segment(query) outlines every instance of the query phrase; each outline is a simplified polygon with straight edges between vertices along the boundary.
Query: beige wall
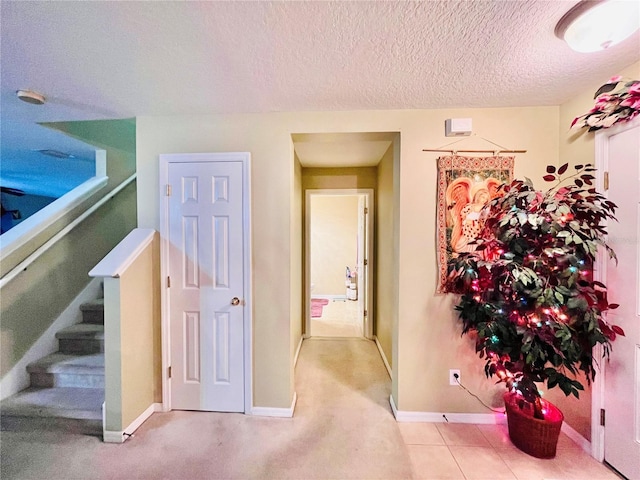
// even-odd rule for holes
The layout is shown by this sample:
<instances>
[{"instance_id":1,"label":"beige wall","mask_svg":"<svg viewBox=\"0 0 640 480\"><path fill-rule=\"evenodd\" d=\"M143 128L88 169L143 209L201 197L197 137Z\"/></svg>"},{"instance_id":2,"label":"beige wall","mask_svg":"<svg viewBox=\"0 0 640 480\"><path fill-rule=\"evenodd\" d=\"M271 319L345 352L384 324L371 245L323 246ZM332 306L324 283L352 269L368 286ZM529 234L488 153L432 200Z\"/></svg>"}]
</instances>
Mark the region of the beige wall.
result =
<instances>
[{"instance_id":1,"label":"beige wall","mask_svg":"<svg viewBox=\"0 0 640 480\"><path fill-rule=\"evenodd\" d=\"M394 324L397 324L397 284L396 280L397 250L394 245L394 147L397 140L389 148L382 158L378 166L375 218L375 235L374 296L375 306L374 310L375 320L374 330L388 363L393 366L392 351L392 344Z\"/></svg>"},{"instance_id":2,"label":"beige wall","mask_svg":"<svg viewBox=\"0 0 640 480\"><path fill-rule=\"evenodd\" d=\"M336 295L345 296L345 277L346 267L354 271L357 261L358 205L358 196L354 195L340 196L315 196L311 198L310 240L311 284L315 287L311 295Z\"/></svg>"},{"instance_id":3,"label":"beige wall","mask_svg":"<svg viewBox=\"0 0 640 480\"><path fill-rule=\"evenodd\" d=\"M303 189L375 189L377 184L377 167L347 167L345 168L303 168L302 173Z\"/></svg>"},{"instance_id":4,"label":"beige wall","mask_svg":"<svg viewBox=\"0 0 640 480\"><path fill-rule=\"evenodd\" d=\"M560 156L559 160L560 164L567 162L573 165L590 163L595 165L595 132L587 132L586 128L569 130L572 120L576 117L588 112L594 105L594 95L598 88L609 79L604 77L601 82L580 93L560 106L560 137L559 148ZM558 388L546 392L546 397L560 408L564 412L566 422L587 439L591 440L591 388L582 376L581 381L585 387L585 391L581 393L579 400L572 396L567 398ZM629 79L640 79L640 61L618 72L612 72L611 76L619 75ZM615 343L612 349L612 355L615 356Z\"/></svg>"},{"instance_id":5,"label":"beige wall","mask_svg":"<svg viewBox=\"0 0 640 480\"><path fill-rule=\"evenodd\" d=\"M291 271L290 278L292 279L291 286L290 351L291 364L290 369L290 389L294 390L294 368L293 361L300 341L302 337L304 319L303 310L304 306L303 283L303 213L302 170L299 160L296 156L293 163L292 203L291 208Z\"/></svg>"},{"instance_id":6,"label":"beige wall","mask_svg":"<svg viewBox=\"0 0 640 480\"><path fill-rule=\"evenodd\" d=\"M106 430L121 431L126 428L148 408L153 404L162 402L161 361L159 244L158 233L153 240L118 278L105 278L105 378Z\"/></svg>"},{"instance_id":7,"label":"beige wall","mask_svg":"<svg viewBox=\"0 0 640 480\"><path fill-rule=\"evenodd\" d=\"M460 368L466 385L486 399L501 390L484 377L482 360L477 359L469 339L460 337L460 328L453 312L452 297L435 295L437 275L435 247L436 155L422 152L422 148L437 147L451 141L444 137L444 122L446 118L471 117L477 134L509 147L529 150L516 158L516 176L528 176L538 183L548 162L558 163L558 107L422 110L400 111L312 112L164 117L141 117L137 119L138 145L137 151L139 226L159 229L158 155L162 153L249 151L252 156L252 228L254 305L254 405L271 407L289 407L292 399L291 342L291 318L297 314L298 299L292 299L292 286L300 277L292 278L291 262L295 252L291 232L293 168L291 133L366 132L400 132L398 189L394 189L396 214L398 269L397 347L393 353L395 401L400 410L464 412L487 412L481 405L462 390L448 385L448 369ZM488 147L480 138L471 138L464 143L467 148Z\"/></svg>"},{"instance_id":8,"label":"beige wall","mask_svg":"<svg viewBox=\"0 0 640 480\"><path fill-rule=\"evenodd\" d=\"M240 115L173 117L139 117L137 134L138 177L143 190L138 191L139 226L159 229L159 209L158 164L159 154L167 153L249 151L251 155L252 278L253 286L253 404L257 406L286 408L290 407L293 395L291 344L292 319L300 319L299 299L292 298L292 285L300 283L301 274L292 279L293 263L292 222L293 147L289 129L278 120L278 114L273 114L273 121L271 115Z\"/></svg>"}]
</instances>

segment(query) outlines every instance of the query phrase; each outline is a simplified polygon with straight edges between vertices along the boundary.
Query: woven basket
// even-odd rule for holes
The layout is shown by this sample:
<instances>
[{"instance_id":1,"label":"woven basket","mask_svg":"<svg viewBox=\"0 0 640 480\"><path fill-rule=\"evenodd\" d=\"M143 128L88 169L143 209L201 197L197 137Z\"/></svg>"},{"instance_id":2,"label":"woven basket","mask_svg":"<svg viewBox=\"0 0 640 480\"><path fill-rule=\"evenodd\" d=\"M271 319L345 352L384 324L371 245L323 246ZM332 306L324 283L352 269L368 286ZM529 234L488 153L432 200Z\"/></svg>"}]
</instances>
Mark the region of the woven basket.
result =
<instances>
[{"instance_id":1,"label":"woven basket","mask_svg":"<svg viewBox=\"0 0 640 480\"><path fill-rule=\"evenodd\" d=\"M546 411L544 420L534 418L531 414L523 411L517 403L518 395L514 393L508 392L504 394L504 399L507 416L509 435L513 444L521 450L530 455L539 458L555 458L557 444L564 416L559 409L549 402L542 400L543 407Z\"/></svg>"}]
</instances>

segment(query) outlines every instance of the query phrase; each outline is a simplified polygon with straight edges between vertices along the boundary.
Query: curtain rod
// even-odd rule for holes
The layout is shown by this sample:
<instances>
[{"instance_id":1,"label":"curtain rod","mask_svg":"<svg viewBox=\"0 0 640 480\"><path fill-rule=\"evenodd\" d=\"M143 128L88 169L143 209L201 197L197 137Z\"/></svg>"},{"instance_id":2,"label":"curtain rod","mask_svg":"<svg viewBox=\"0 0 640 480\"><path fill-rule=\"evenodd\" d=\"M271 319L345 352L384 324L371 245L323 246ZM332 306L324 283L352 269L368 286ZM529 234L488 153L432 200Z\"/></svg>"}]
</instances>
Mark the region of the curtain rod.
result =
<instances>
[{"instance_id":1,"label":"curtain rod","mask_svg":"<svg viewBox=\"0 0 640 480\"><path fill-rule=\"evenodd\" d=\"M497 155L504 153L527 153L527 150L465 150L443 149L424 149L421 151L428 152L442 152L444 153L449 152L455 154L460 152L469 153L493 153Z\"/></svg>"}]
</instances>

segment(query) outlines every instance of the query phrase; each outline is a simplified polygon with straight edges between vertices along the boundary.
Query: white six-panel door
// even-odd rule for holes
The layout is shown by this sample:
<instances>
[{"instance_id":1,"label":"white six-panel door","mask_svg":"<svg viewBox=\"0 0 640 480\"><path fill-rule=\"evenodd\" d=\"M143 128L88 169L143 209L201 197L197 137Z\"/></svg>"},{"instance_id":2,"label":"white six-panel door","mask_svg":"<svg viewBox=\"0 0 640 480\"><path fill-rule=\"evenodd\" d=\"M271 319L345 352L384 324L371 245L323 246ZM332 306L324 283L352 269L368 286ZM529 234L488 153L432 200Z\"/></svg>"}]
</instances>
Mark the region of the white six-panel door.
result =
<instances>
[{"instance_id":1,"label":"white six-panel door","mask_svg":"<svg viewBox=\"0 0 640 480\"><path fill-rule=\"evenodd\" d=\"M171 281L168 290L171 380L171 408L176 409L240 412L245 411L244 321L243 208L243 165L241 161L172 162L168 164L169 203L168 208L168 275Z\"/></svg>"},{"instance_id":2,"label":"white six-panel door","mask_svg":"<svg viewBox=\"0 0 640 480\"><path fill-rule=\"evenodd\" d=\"M618 256L618 263L609 261L606 274L609 302L621 304L619 308L608 312L609 321L622 327L626 335L614 341L610 360L605 369L604 407L606 411L604 433L604 459L629 479L640 480L640 185L640 124L608 137L608 156L609 186L608 197L618 205L617 222L608 222L609 236L608 241Z\"/></svg>"}]
</instances>

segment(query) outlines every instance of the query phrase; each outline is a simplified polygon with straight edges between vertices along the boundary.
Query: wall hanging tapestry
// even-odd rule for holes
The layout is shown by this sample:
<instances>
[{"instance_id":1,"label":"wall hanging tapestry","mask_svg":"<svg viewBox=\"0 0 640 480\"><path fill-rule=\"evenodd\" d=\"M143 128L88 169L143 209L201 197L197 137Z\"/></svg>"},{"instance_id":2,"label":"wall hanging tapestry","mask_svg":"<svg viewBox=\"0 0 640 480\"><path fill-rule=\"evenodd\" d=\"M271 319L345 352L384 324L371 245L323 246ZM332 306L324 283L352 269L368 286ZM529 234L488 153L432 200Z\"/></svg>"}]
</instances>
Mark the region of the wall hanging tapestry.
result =
<instances>
[{"instance_id":1,"label":"wall hanging tapestry","mask_svg":"<svg viewBox=\"0 0 640 480\"><path fill-rule=\"evenodd\" d=\"M473 241L479 233L482 226L481 210L489 201L498 195L498 187L504 183L510 183L513 178L514 156L468 157L452 155L438 158L437 246L439 274L438 293L446 293L447 260L461 252L473 251L475 247Z\"/></svg>"}]
</instances>

